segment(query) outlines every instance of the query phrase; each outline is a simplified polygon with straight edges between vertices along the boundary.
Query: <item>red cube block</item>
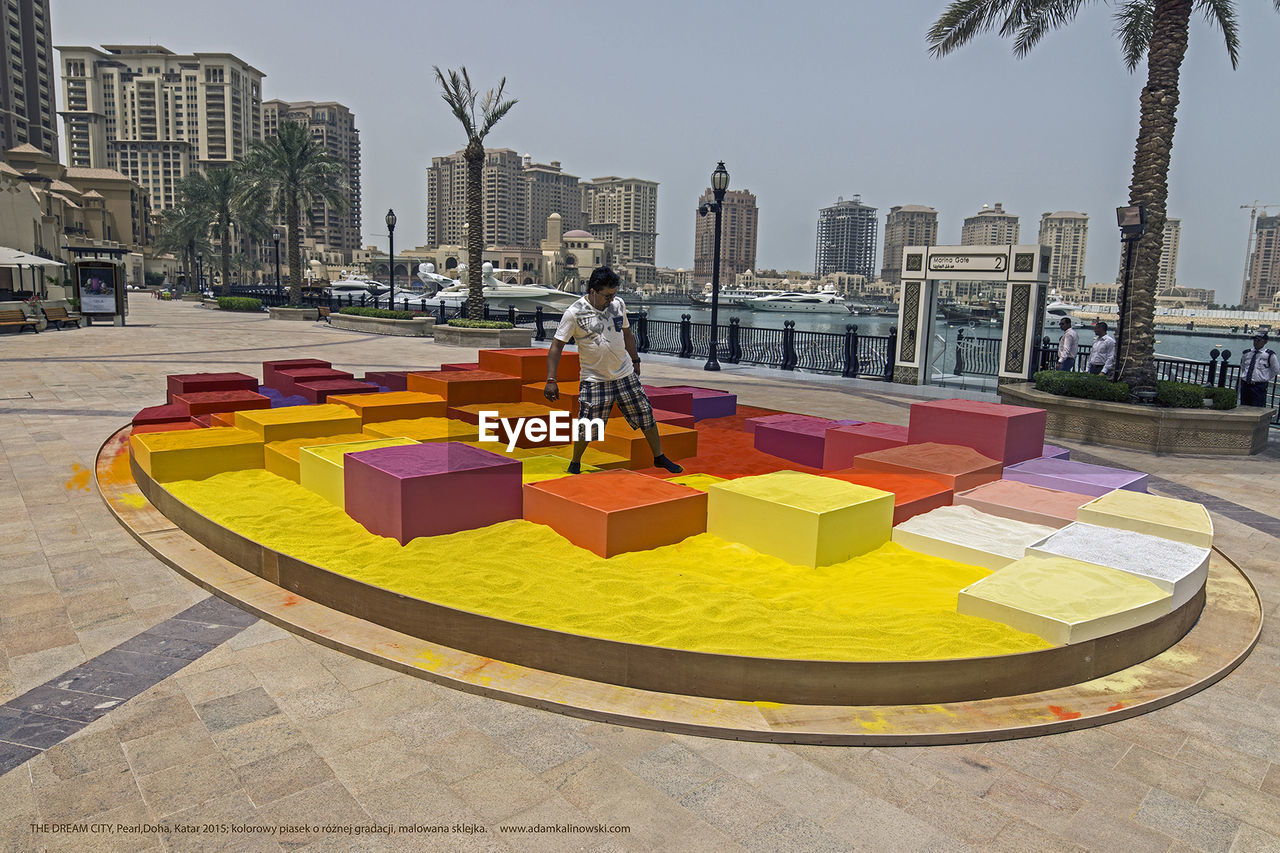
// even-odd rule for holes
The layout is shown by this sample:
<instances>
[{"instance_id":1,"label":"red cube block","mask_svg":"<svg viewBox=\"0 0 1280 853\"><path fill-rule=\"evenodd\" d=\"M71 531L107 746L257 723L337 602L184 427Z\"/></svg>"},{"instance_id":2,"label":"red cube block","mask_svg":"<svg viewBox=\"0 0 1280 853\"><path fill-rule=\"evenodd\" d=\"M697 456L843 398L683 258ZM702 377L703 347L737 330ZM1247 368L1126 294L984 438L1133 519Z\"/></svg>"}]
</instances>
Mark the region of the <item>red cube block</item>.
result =
<instances>
[{"instance_id":1,"label":"red cube block","mask_svg":"<svg viewBox=\"0 0 1280 853\"><path fill-rule=\"evenodd\" d=\"M314 367L290 368L276 371L277 390L286 396L303 394L298 388L298 383L338 379L354 380L352 373L331 368Z\"/></svg>"},{"instance_id":2,"label":"red cube block","mask_svg":"<svg viewBox=\"0 0 1280 853\"><path fill-rule=\"evenodd\" d=\"M547 380L547 360L548 350L544 348L519 348L510 349L480 350L478 356L478 366L480 370L501 373L518 377L523 384ZM560 359L556 379L563 381L577 381L579 377L579 356L577 352L563 351Z\"/></svg>"},{"instance_id":3,"label":"red cube block","mask_svg":"<svg viewBox=\"0 0 1280 853\"><path fill-rule=\"evenodd\" d=\"M441 365L440 370L445 371L463 371L478 370L480 366L478 362L472 362L470 363L449 363ZM422 372L431 372L429 371L419 371Z\"/></svg>"},{"instance_id":4,"label":"red cube block","mask_svg":"<svg viewBox=\"0 0 1280 853\"><path fill-rule=\"evenodd\" d=\"M909 443L942 442L970 447L983 455L1009 465L1040 457L1043 451L1047 413L1041 409L962 399L912 403L909 430Z\"/></svg>"},{"instance_id":5,"label":"red cube block","mask_svg":"<svg viewBox=\"0 0 1280 853\"><path fill-rule=\"evenodd\" d=\"M678 389L649 385L644 385L643 389L653 408L671 412L678 412L692 416L694 412L693 407L693 393L686 389Z\"/></svg>"},{"instance_id":6,"label":"red cube block","mask_svg":"<svg viewBox=\"0 0 1280 853\"><path fill-rule=\"evenodd\" d=\"M167 376L167 402L173 402L173 397L182 394L213 391L233 391L237 390L258 391L258 384L255 378L242 373L234 372L232 373L202 373L171 375Z\"/></svg>"},{"instance_id":7,"label":"red cube block","mask_svg":"<svg viewBox=\"0 0 1280 853\"><path fill-rule=\"evenodd\" d=\"M186 406L174 403L165 405L147 407L140 410L132 419L132 425L136 427L167 423L177 423L189 420L190 414Z\"/></svg>"},{"instance_id":8,"label":"red cube block","mask_svg":"<svg viewBox=\"0 0 1280 853\"><path fill-rule=\"evenodd\" d=\"M856 458L862 454L906 445L908 437L908 427L876 422L867 422L862 424L831 426L827 433L822 468L827 469L837 469L853 465Z\"/></svg>"},{"instance_id":9,"label":"red cube block","mask_svg":"<svg viewBox=\"0 0 1280 853\"><path fill-rule=\"evenodd\" d=\"M757 422L754 432L754 445L757 450L813 468L822 468L824 463L826 436L829 429L838 423L825 418L809 417L797 417L788 419L777 419L767 422Z\"/></svg>"},{"instance_id":10,"label":"red cube block","mask_svg":"<svg viewBox=\"0 0 1280 853\"><path fill-rule=\"evenodd\" d=\"M291 359L267 361L263 362L263 379L262 384L268 387L279 388L277 373L280 370L311 367L328 368L332 366L330 362L318 359L306 358Z\"/></svg>"},{"instance_id":11,"label":"red cube block","mask_svg":"<svg viewBox=\"0 0 1280 853\"><path fill-rule=\"evenodd\" d=\"M402 392L407 390L407 376L410 371L377 371L365 373L363 381L382 386L393 392Z\"/></svg>"},{"instance_id":12,"label":"red cube block","mask_svg":"<svg viewBox=\"0 0 1280 853\"><path fill-rule=\"evenodd\" d=\"M353 379L340 379L323 379L312 381L295 383L296 393L302 396L310 403L317 404L326 402L330 396L371 393L378 393L378 386L370 383L357 381Z\"/></svg>"},{"instance_id":13,"label":"red cube block","mask_svg":"<svg viewBox=\"0 0 1280 853\"><path fill-rule=\"evenodd\" d=\"M270 398L254 391L237 390L233 391L210 391L178 394L174 396L174 404L185 406L190 416L208 415L217 412L231 412L244 410L272 408Z\"/></svg>"},{"instance_id":14,"label":"red cube block","mask_svg":"<svg viewBox=\"0 0 1280 853\"><path fill-rule=\"evenodd\" d=\"M663 411L654 407L653 414L657 422L673 426L691 429L695 429L695 421L693 415L680 412ZM615 411L614 415L621 417L620 413Z\"/></svg>"},{"instance_id":15,"label":"red cube block","mask_svg":"<svg viewBox=\"0 0 1280 853\"><path fill-rule=\"evenodd\" d=\"M828 472L823 475L853 483L894 493L894 507L893 524L897 525L912 517L952 503L955 496L950 486L943 479L921 474L899 473L854 467Z\"/></svg>"}]
</instances>

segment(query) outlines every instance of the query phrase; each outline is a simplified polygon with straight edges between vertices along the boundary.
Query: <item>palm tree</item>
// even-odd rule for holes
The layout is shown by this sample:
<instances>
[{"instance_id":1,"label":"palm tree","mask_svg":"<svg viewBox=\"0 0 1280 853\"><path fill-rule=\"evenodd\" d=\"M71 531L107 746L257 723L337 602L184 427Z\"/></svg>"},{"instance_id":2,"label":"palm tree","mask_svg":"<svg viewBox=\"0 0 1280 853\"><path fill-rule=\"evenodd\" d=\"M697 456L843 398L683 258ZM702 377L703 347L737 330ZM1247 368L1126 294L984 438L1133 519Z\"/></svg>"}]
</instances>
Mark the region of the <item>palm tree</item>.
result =
<instances>
[{"instance_id":1,"label":"palm tree","mask_svg":"<svg viewBox=\"0 0 1280 853\"><path fill-rule=\"evenodd\" d=\"M467 168L466 200L467 220L468 285L467 314L470 319L482 319L484 314L483 285L481 273L484 244L484 223L482 201L482 170L485 158L484 139L496 124L517 102L514 98L503 102L502 97L506 81L503 77L496 89L487 91L477 116L478 93L473 87L465 66L458 71L450 70L447 75L437 66L434 71L443 90L442 96L464 128L468 141L463 153Z\"/></svg>"},{"instance_id":2,"label":"palm tree","mask_svg":"<svg viewBox=\"0 0 1280 853\"><path fill-rule=\"evenodd\" d=\"M184 203L207 221L220 248L221 295L229 295L231 283L230 266L233 218L237 229L241 234L263 231L266 227L261 207L250 203L243 195L245 176L239 169L228 166L210 166L203 172L195 172L180 183L179 190Z\"/></svg>"},{"instance_id":3,"label":"palm tree","mask_svg":"<svg viewBox=\"0 0 1280 853\"><path fill-rule=\"evenodd\" d=\"M184 274L184 282L189 286L194 279L193 274L197 252L211 252L208 240L209 222L207 217L200 211L186 203L181 203L165 210L159 216L156 237L157 251L181 255Z\"/></svg>"},{"instance_id":4,"label":"palm tree","mask_svg":"<svg viewBox=\"0 0 1280 853\"><path fill-rule=\"evenodd\" d=\"M277 217L283 216L285 222L290 282L290 305L300 306L303 275L301 253L301 217L304 209L310 221L313 204L321 201L338 211L345 209L344 180L345 165L326 151L300 123L284 121L275 137L253 142L241 167L246 181L239 200L249 209L270 207Z\"/></svg>"},{"instance_id":5,"label":"palm tree","mask_svg":"<svg viewBox=\"0 0 1280 853\"><path fill-rule=\"evenodd\" d=\"M1123 0L1114 14L1114 32L1120 41L1126 64L1132 73L1146 56L1147 81L1140 95L1140 120L1129 190L1129 205L1145 205L1147 222L1145 234L1138 242L1130 280L1127 310L1121 319L1125 334L1123 350L1117 354L1121 378L1135 388L1153 388L1156 376L1154 362L1154 298L1166 216L1168 177L1179 95L1179 71L1188 46L1190 15L1197 10L1221 30L1233 69L1238 63L1239 39L1234 0ZM931 52L938 57L949 54L979 34L998 27L1001 36L1014 38L1015 57L1027 55L1047 32L1071 22L1086 0L953 0L927 34ZM1279 12L1280 0L1271 0Z\"/></svg>"}]
</instances>

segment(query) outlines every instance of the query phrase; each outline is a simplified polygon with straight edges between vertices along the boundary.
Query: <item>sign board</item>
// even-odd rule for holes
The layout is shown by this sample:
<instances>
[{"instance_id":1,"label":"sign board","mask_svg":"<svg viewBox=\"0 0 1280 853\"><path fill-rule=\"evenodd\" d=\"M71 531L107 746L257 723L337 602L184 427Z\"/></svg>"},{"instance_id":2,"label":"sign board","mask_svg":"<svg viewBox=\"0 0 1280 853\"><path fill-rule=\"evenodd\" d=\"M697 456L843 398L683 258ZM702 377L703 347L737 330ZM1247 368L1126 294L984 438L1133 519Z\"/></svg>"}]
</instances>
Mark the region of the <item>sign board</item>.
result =
<instances>
[{"instance_id":1,"label":"sign board","mask_svg":"<svg viewBox=\"0 0 1280 853\"><path fill-rule=\"evenodd\" d=\"M1047 283L1051 250L1047 247L1027 245L972 246L908 246L903 249L902 279L935 281L950 280L1005 282Z\"/></svg>"},{"instance_id":2,"label":"sign board","mask_svg":"<svg viewBox=\"0 0 1280 853\"><path fill-rule=\"evenodd\" d=\"M933 254L929 256L929 270L937 272L963 272L967 271L984 272L1004 272L1008 267L1008 256L1006 251L996 255L978 254L957 255L953 254Z\"/></svg>"},{"instance_id":3,"label":"sign board","mask_svg":"<svg viewBox=\"0 0 1280 853\"><path fill-rule=\"evenodd\" d=\"M119 265L103 261L79 261L74 264L74 280L81 313L88 315L122 317L124 313L124 287Z\"/></svg>"}]
</instances>

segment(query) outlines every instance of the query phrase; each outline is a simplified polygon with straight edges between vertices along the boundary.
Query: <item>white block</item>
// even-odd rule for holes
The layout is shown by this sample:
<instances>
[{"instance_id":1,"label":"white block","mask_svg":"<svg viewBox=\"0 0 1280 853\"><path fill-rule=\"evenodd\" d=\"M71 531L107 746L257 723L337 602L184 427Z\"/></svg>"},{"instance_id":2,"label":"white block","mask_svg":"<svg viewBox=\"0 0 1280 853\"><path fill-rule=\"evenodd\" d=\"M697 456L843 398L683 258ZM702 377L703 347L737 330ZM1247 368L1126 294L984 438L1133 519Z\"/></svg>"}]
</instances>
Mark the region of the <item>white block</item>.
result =
<instances>
[{"instance_id":1,"label":"white block","mask_svg":"<svg viewBox=\"0 0 1280 853\"><path fill-rule=\"evenodd\" d=\"M895 527L892 532L892 540L909 549L933 556L982 567L995 571L1024 556L1027 547L1054 533L1054 528L991 515L966 506L948 506L915 516Z\"/></svg>"},{"instance_id":2,"label":"white block","mask_svg":"<svg viewBox=\"0 0 1280 853\"><path fill-rule=\"evenodd\" d=\"M1171 595L1171 606L1174 610L1190 600L1206 583L1210 549L1132 531L1077 522L1067 526L1028 548L1027 555L1061 556L1084 562L1116 569L1148 580Z\"/></svg>"}]
</instances>

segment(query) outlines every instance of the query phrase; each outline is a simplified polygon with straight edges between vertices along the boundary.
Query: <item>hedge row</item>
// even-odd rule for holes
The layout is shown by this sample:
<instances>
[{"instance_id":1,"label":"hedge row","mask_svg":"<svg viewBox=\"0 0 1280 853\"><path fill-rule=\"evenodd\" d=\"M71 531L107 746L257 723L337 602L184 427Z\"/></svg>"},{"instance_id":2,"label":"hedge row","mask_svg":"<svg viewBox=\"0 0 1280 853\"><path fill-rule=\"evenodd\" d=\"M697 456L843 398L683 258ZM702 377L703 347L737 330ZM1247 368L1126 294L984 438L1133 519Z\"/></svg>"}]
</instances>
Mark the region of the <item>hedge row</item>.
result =
<instances>
[{"instance_id":1,"label":"hedge row","mask_svg":"<svg viewBox=\"0 0 1280 853\"><path fill-rule=\"evenodd\" d=\"M1033 379L1037 390L1063 396L1114 402L1128 402L1131 394L1130 386L1122 382L1113 382L1099 375L1051 370L1035 372ZM1207 398L1211 408L1219 410L1235 409L1237 402L1236 389L1227 387L1213 388L1193 383L1184 383L1160 380L1156 382L1156 405L1163 407L1180 408L1203 408Z\"/></svg>"},{"instance_id":2,"label":"hedge row","mask_svg":"<svg viewBox=\"0 0 1280 853\"><path fill-rule=\"evenodd\" d=\"M219 309L226 311L251 312L261 312L262 308L261 300L255 298L222 296L217 299Z\"/></svg>"},{"instance_id":3,"label":"hedge row","mask_svg":"<svg viewBox=\"0 0 1280 853\"><path fill-rule=\"evenodd\" d=\"M365 307L344 307L339 310L340 314L386 319L405 320L417 319L428 315L420 312L416 312Z\"/></svg>"},{"instance_id":4,"label":"hedge row","mask_svg":"<svg viewBox=\"0 0 1280 853\"><path fill-rule=\"evenodd\" d=\"M461 318L456 318L448 321L448 326L463 328L490 329L511 329L515 327L512 323L505 321L474 320Z\"/></svg>"}]
</instances>

